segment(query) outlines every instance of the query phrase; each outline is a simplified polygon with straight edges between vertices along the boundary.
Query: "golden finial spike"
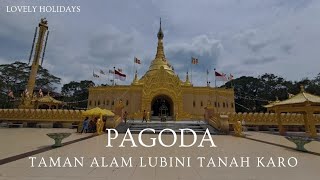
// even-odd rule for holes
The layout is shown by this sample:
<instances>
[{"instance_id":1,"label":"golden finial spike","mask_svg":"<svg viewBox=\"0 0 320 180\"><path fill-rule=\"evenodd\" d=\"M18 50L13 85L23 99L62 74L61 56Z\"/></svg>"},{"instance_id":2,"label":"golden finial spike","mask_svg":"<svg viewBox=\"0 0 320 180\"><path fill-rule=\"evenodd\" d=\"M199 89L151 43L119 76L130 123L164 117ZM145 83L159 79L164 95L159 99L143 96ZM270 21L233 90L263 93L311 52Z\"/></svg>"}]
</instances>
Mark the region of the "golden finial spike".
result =
<instances>
[{"instance_id":1,"label":"golden finial spike","mask_svg":"<svg viewBox=\"0 0 320 180\"><path fill-rule=\"evenodd\" d=\"M188 72L187 70L186 77L185 85L189 85L190 87L191 83L191 81L190 83L189 78Z\"/></svg>"},{"instance_id":2,"label":"golden finial spike","mask_svg":"<svg viewBox=\"0 0 320 180\"><path fill-rule=\"evenodd\" d=\"M159 31L157 35L158 39L161 40L164 38L164 35L162 31L161 21L161 17L160 20L160 24Z\"/></svg>"},{"instance_id":3,"label":"golden finial spike","mask_svg":"<svg viewBox=\"0 0 320 180\"><path fill-rule=\"evenodd\" d=\"M304 86L302 85L300 85L300 90L301 94L303 92L305 92Z\"/></svg>"}]
</instances>

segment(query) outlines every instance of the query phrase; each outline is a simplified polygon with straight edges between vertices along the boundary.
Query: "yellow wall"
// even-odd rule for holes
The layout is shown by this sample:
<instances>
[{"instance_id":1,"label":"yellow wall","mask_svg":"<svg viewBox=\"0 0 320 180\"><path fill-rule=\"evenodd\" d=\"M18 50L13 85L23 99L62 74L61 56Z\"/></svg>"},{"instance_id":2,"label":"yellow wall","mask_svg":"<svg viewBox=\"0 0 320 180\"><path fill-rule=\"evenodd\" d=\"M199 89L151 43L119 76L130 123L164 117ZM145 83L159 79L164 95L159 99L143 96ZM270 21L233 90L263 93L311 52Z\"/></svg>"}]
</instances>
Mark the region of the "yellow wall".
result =
<instances>
[{"instance_id":1,"label":"yellow wall","mask_svg":"<svg viewBox=\"0 0 320 180\"><path fill-rule=\"evenodd\" d=\"M216 112L235 112L234 101L234 93L233 89L214 88L208 87L181 87L181 100L183 105L182 110L187 113L197 117L203 119L204 109L209 103L214 107ZM94 87L89 89L89 93L88 108L99 107L109 109L114 109L114 105L111 104L114 100L114 104L121 99L125 106L124 110L131 114L141 112L143 111L142 107L143 93L143 86L138 86L133 85L129 86L116 86L98 87ZM177 109L174 109L174 115L177 111ZM161 89L158 90L161 92ZM175 104L176 102L172 102Z\"/></svg>"}]
</instances>

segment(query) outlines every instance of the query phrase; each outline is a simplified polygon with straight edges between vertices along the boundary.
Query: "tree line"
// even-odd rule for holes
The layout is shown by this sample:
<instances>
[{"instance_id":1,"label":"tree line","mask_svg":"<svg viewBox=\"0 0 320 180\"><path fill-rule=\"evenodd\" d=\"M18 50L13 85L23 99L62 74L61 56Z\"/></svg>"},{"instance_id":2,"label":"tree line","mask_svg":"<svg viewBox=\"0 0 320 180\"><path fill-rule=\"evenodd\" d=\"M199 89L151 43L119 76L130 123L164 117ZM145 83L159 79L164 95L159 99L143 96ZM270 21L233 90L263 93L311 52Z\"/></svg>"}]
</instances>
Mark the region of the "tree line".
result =
<instances>
[{"instance_id":1,"label":"tree line","mask_svg":"<svg viewBox=\"0 0 320 180\"><path fill-rule=\"evenodd\" d=\"M301 86L303 86L306 92L316 95L320 96L320 73L315 77L311 79L305 78L299 81L291 81L287 80L282 77L267 73L257 77L245 76L240 77L226 83L223 87L230 88L234 88L236 108L236 112L263 112L267 110L263 106L268 104L272 101L288 99L291 95L295 95L299 93L301 89Z\"/></svg>"},{"instance_id":2,"label":"tree line","mask_svg":"<svg viewBox=\"0 0 320 180\"><path fill-rule=\"evenodd\" d=\"M300 92L300 86L303 85L306 91L316 95L320 95L320 72L316 77L309 79L310 78L305 78L299 81L289 81L282 77L272 74L267 73L257 77L244 76L231 80L221 87L228 88L234 88L235 96L235 107L237 112L263 112L266 110L263 106L276 99L283 100L288 98L290 94L294 95ZM30 66L26 63L17 61L10 64L4 64L0 65L0 108L14 108L18 105L14 103L18 100L22 93L25 89L27 84L30 71ZM84 80L80 81L72 81L62 85L61 92L53 93L56 99L69 103L66 108L73 108L78 109L87 107L88 91L89 87L94 86L94 82L90 80ZM37 74L35 92L41 88L44 93L58 91L57 87L61 85L61 78L58 77L52 74L46 69L40 66ZM12 91L15 98L8 96L9 91Z\"/></svg>"}]
</instances>

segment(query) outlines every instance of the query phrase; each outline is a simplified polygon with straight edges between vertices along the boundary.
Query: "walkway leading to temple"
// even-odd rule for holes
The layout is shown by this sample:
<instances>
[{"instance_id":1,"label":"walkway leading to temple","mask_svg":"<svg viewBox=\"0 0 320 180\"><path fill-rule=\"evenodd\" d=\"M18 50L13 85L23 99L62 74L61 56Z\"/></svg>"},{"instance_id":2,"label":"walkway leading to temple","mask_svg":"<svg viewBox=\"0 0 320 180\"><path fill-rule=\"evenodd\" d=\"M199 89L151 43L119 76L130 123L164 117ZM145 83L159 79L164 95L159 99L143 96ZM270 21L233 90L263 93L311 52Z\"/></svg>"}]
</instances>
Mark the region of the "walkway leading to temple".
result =
<instances>
[{"instance_id":1,"label":"walkway leading to temple","mask_svg":"<svg viewBox=\"0 0 320 180\"><path fill-rule=\"evenodd\" d=\"M136 121L131 121L127 122L127 124L123 123L118 126L117 129L119 133L125 133L128 127L132 133L138 133L142 130L146 128L150 128L155 129L155 132L158 133L162 130L168 128L173 130L176 132L180 132L179 130L184 128L188 128L193 130L198 134L204 134L204 133L208 127L211 134L220 134L218 131L211 126L206 123L202 121L171 121L161 122L157 121L153 122L143 122L142 124L142 120L134 120ZM144 133L148 133L147 131ZM152 133L154 132L149 132Z\"/></svg>"}]
</instances>

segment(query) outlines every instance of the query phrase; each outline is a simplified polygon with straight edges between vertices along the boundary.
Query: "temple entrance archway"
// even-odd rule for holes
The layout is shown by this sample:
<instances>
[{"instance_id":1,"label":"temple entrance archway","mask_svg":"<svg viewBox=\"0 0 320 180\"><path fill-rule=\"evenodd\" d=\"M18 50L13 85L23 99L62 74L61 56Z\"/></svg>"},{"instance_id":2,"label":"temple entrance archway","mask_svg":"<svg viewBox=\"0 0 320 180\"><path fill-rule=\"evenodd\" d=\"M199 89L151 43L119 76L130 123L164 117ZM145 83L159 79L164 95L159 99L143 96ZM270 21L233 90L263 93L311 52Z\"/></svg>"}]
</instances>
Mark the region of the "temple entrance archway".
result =
<instances>
[{"instance_id":1,"label":"temple entrance archway","mask_svg":"<svg viewBox=\"0 0 320 180\"><path fill-rule=\"evenodd\" d=\"M165 95L158 95L153 98L151 102L151 116L162 116L160 115L169 116L173 116L174 112L173 107L174 109L174 105L172 100L169 96Z\"/></svg>"}]
</instances>

